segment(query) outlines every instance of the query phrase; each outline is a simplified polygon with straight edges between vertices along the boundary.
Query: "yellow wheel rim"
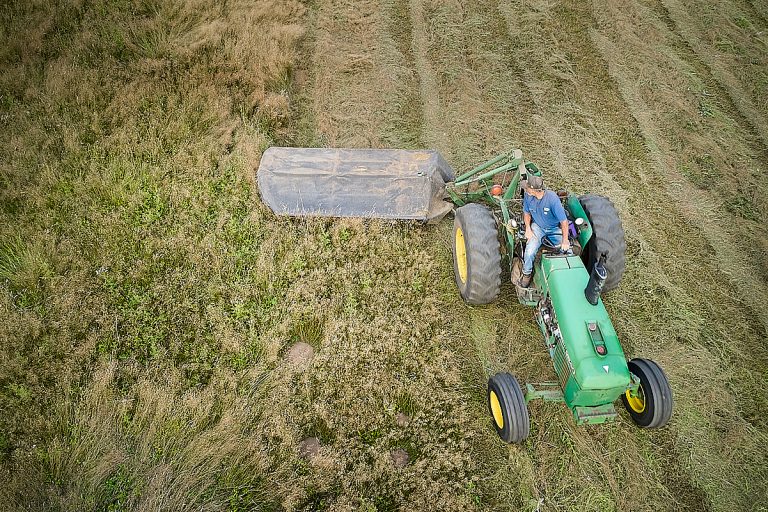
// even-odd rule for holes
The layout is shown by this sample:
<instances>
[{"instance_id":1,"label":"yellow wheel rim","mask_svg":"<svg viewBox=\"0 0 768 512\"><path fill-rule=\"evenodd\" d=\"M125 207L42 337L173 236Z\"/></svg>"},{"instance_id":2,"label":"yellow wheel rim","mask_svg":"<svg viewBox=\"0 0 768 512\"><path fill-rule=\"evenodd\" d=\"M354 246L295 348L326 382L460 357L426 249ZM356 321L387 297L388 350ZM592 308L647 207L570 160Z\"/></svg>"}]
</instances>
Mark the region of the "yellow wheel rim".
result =
<instances>
[{"instance_id":1,"label":"yellow wheel rim","mask_svg":"<svg viewBox=\"0 0 768 512\"><path fill-rule=\"evenodd\" d=\"M493 416L495 423L499 429L503 429L504 423L501 406L498 398L495 392L491 390L490 395L490 400L491 408Z\"/></svg>"},{"instance_id":2,"label":"yellow wheel rim","mask_svg":"<svg viewBox=\"0 0 768 512\"><path fill-rule=\"evenodd\" d=\"M630 390L625 391L626 400L632 410L636 413L642 413L645 409L645 401L642 386L639 386L637 395L633 396L630 392Z\"/></svg>"},{"instance_id":3,"label":"yellow wheel rim","mask_svg":"<svg viewBox=\"0 0 768 512\"><path fill-rule=\"evenodd\" d=\"M462 283L466 283L467 277L467 258L465 241L463 232L461 228L457 226L455 236L455 250L457 266L459 277Z\"/></svg>"}]
</instances>

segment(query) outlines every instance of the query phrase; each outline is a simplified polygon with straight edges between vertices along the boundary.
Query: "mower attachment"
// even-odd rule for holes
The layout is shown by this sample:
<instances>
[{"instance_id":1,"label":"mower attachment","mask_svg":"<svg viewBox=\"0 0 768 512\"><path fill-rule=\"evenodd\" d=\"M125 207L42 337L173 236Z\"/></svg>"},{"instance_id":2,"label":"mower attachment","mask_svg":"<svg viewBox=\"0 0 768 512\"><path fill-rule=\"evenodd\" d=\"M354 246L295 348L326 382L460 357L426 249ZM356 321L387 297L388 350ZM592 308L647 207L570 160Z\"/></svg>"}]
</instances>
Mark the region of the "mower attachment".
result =
<instances>
[{"instance_id":1,"label":"mower attachment","mask_svg":"<svg viewBox=\"0 0 768 512\"><path fill-rule=\"evenodd\" d=\"M274 213L295 216L358 217L415 220L432 223L438 221L452 209L452 204L444 200L446 183L455 179L454 171L437 151L424 150L351 149L300 148L272 147L264 152L257 174L258 185L262 199Z\"/></svg>"}]
</instances>

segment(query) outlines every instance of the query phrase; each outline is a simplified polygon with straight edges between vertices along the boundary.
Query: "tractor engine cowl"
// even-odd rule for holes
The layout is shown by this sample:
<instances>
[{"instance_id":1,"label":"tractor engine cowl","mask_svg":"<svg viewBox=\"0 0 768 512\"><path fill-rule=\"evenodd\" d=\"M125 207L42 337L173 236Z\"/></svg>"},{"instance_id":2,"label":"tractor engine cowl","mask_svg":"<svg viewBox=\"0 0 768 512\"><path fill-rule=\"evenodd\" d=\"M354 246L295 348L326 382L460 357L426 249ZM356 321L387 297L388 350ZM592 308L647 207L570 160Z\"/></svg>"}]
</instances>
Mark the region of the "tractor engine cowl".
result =
<instances>
[{"instance_id":1,"label":"tractor engine cowl","mask_svg":"<svg viewBox=\"0 0 768 512\"><path fill-rule=\"evenodd\" d=\"M537 319L547 342L564 394L565 399L569 406L595 406L610 403L630 385L630 377L624 353L602 302L593 305L588 302L583 292L589 278L579 257L543 257L541 263L546 298L537 310Z\"/></svg>"}]
</instances>

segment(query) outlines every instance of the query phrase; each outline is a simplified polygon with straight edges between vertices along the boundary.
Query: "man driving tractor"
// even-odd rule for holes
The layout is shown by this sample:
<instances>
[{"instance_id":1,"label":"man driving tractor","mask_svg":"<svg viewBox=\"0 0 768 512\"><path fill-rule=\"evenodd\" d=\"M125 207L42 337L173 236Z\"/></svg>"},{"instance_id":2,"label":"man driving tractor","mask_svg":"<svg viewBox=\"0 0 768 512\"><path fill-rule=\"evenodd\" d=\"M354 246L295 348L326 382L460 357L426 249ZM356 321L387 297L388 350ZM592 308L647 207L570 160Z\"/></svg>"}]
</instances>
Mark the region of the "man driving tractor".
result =
<instances>
[{"instance_id":1,"label":"man driving tractor","mask_svg":"<svg viewBox=\"0 0 768 512\"><path fill-rule=\"evenodd\" d=\"M527 240L525 248L522 274L518 284L524 288L530 287L535 257L545 237L554 246L559 245L563 252L570 252L570 244L568 236L569 225L565 211L556 192L544 188L543 178L532 175L522 184L525 191L523 206L523 218L525 225L525 236Z\"/></svg>"}]
</instances>

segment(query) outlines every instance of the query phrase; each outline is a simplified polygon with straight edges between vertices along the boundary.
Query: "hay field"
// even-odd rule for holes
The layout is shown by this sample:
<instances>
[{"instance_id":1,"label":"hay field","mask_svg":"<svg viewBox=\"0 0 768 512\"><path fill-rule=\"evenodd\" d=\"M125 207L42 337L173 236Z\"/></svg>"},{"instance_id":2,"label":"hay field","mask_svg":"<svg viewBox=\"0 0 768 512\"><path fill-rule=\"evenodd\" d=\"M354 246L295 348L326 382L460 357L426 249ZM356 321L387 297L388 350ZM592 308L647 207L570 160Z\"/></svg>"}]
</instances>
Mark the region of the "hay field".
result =
<instances>
[{"instance_id":1,"label":"hay field","mask_svg":"<svg viewBox=\"0 0 768 512\"><path fill-rule=\"evenodd\" d=\"M0 481L0 510L228 510L366 511L423 510L635 511L768 510L768 230L768 7L752 0L376 0L305 2L294 0L26 0L0 9ZM579 428L560 404L531 403L532 434L523 446L505 446L494 435L484 401L487 375L507 369L524 381L552 380L554 374L529 310L518 304L508 283L497 305L466 307L455 290L450 250L450 221L434 226L354 220L277 219L260 203L254 177L261 153L270 145L436 148L459 170L517 145L542 168L551 187L609 195L619 208L627 235L629 265L621 286L605 299L628 356L655 358L669 375L677 405L670 425L658 432L635 429L624 412L614 424Z\"/></svg>"}]
</instances>

